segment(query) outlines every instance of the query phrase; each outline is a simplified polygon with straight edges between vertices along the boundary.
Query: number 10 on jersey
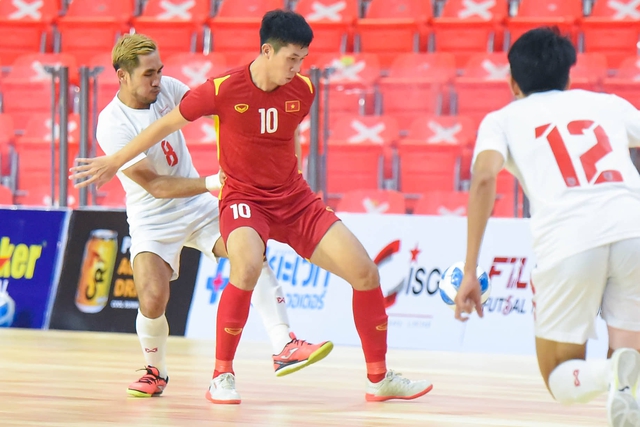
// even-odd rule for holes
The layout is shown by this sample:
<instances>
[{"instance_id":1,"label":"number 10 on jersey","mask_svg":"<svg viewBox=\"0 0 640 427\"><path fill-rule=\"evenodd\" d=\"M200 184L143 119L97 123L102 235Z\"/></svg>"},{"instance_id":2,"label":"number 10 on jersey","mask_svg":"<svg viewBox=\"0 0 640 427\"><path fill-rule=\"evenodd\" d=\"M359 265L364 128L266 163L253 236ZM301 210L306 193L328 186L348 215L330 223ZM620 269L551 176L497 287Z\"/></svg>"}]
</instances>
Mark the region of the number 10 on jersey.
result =
<instances>
[{"instance_id":1,"label":"number 10 on jersey","mask_svg":"<svg viewBox=\"0 0 640 427\"><path fill-rule=\"evenodd\" d=\"M258 110L260 114L261 128L261 134L269 133L269 134L277 132L278 127L278 111L276 108L272 108L266 109L262 108Z\"/></svg>"}]
</instances>

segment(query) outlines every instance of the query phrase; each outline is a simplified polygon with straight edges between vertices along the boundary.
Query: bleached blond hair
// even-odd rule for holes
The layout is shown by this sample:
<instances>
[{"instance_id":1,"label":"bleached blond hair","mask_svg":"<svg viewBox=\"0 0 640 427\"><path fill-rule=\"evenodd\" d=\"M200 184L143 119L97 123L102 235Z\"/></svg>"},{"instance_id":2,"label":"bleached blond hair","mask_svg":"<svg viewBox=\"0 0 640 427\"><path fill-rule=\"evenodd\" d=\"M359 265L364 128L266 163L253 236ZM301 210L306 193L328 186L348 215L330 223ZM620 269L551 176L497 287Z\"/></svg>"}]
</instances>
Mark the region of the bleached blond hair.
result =
<instances>
[{"instance_id":1,"label":"bleached blond hair","mask_svg":"<svg viewBox=\"0 0 640 427\"><path fill-rule=\"evenodd\" d=\"M139 63L139 56L149 54L157 50L157 44L150 38L141 34L124 34L117 42L112 51L112 63L115 70L122 69L131 74L134 69L138 67Z\"/></svg>"}]
</instances>

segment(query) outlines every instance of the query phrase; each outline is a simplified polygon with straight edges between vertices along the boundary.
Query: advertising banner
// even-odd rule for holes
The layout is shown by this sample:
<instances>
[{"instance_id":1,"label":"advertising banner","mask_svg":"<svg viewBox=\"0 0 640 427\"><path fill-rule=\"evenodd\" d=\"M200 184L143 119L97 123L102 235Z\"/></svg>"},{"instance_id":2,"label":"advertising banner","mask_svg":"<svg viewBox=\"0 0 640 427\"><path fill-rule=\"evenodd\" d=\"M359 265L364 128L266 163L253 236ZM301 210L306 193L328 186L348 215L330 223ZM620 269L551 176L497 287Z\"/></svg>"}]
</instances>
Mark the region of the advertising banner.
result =
<instances>
[{"instance_id":1,"label":"advertising banner","mask_svg":"<svg viewBox=\"0 0 640 427\"><path fill-rule=\"evenodd\" d=\"M5 327L42 328L46 322L52 290L52 283L56 282L58 255L64 246L64 237L68 210L44 210L0 209L0 326Z\"/></svg>"},{"instance_id":2,"label":"advertising banner","mask_svg":"<svg viewBox=\"0 0 640 427\"><path fill-rule=\"evenodd\" d=\"M70 221L68 242L64 255L64 260L49 327L53 329L96 331L135 332L135 322L138 306L137 294L134 283L129 251L131 243L125 211L80 210L73 212ZM166 313L172 335L184 335L187 316L192 297L199 260L199 253L192 249L185 249L182 254L180 275L179 279L171 283L171 296Z\"/></svg>"},{"instance_id":3,"label":"advertising banner","mask_svg":"<svg viewBox=\"0 0 640 427\"><path fill-rule=\"evenodd\" d=\"M533 307L530 274L535 265L528 222L522 219L491 219L485 237L479 263L489 274L492 286L491 295L485 306L485 315L482 320L475 314L464 324L455 320L453 311L441 299L438 288L441 273L453 263L464 260L466 246L466 218L394 215L340 214L342 219L361 241L378 266L389 317L388 342L391 348L512 354L534 354ZM351 287L344 281L314 266L297 255L290 247L270 240L267 250L267 259L284 289L292 330L300 337L311 341L328 339L342 345L360 345L351 312ZM218 264L202 259L187 327L187 336L213 339L215 335L215 314L220 293L228 281L229 268L226 260ZM268 338L256 313L252 312L242 338L248 340L265 342ZM598 339L589 345L590 356L606 357L607 339L605 323L598 319Z\"/></svg>"}]
</instances>

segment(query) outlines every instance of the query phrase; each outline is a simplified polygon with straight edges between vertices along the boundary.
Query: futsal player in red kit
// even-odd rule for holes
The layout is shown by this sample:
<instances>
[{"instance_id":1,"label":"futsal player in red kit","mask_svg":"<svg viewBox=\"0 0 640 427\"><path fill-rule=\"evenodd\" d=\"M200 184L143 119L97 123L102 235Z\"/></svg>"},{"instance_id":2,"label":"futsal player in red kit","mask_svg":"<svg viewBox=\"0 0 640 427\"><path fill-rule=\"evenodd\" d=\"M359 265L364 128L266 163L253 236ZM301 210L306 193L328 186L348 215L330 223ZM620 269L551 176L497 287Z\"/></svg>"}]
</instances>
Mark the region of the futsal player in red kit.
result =
<instances>
[{"instance_id":1,"label":"futsal player in red kit","mask_svg":"<svg viewBox=\"0 0 640 427\"><path fill-rule=\"evenodd\" d=\"M344 279L353 287L353 316L365 356L367 373L366 400L413 399L425 394L433 388L429 381L411 381L386 368L387 319L377 268L360 242L322 201L312 192L299 170L295 150L295 136L297 127L309 111L315 96L315 88L308 78L298 74L313 37L311 28L302 16L290 11L275 10L267 13L263 18L260 30L260 54L252 63L210 80L187 94L175 109L149 126L117 153L104 157L81 160L75 178L89 178L83 185L94 182L99 186L111 179L123 164L187 124L203 116L214 115L218 131L218 150L220 165L228 178L220 191L220 228L228 253L231 268L229 282L221 295L217 316L215 371L206 395L213 403L240 403L240 397L236 390L233 360L249 312L251 296L261 270L268 238L288 244L300 255L320 267Z\"/></svg>"}]
</instances>

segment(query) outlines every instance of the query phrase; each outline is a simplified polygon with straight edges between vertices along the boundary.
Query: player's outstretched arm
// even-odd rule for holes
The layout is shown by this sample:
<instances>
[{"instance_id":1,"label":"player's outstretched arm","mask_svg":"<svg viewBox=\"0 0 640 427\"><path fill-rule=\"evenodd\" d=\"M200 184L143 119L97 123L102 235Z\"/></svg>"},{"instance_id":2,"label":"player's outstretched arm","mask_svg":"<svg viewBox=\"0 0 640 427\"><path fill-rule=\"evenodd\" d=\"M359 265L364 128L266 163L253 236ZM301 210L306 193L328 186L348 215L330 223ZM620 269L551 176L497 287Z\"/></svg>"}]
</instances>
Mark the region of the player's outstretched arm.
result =
<instances>
[{"instance_id":1,"label":"player's outstretched arm","mask_svg":"<svg viewBox=\"0 0 640 427\"><path fill-rule=\"evenodd\" d=\"M182 115L178 107L176 107L170 113L151 124L133 139L124 147L117 152L111 155L93 158L76 158L77 166L70 169L71 174L69 178L76 181L85 179L84 181L75 183L75 187L79 188L87 186L93 183L99 188L113 178L119 169L127 162L144 152L169 135L185 126L188 122Z\"/></svg>"},{"instance_id":2,"label":"player's outstretched arm","mask_svg":"<svg viewBox=\"0 0 640 427\"><path fill-rule=\"evenodd\" d=\"M205 193L220 190L224 175L222 170L217 174L206 177L193 178L158 174L148 158L146 158L123 170L123 173L130 179L142 187L152 196L159 199L168 198L179 198L190 197Z\"/></svg>"},{"instance_id":3,"label":"player's outstretched arm","mask_svg":"<svg viewBox=\"0 0 640 427\"><path fill-rule=\"evenodd\" d=\"M480 249L487 223L494 205L496 194L496 178L504 163L504 157L500 152L493 150L487 150L479 153L474 163L472 174L467 211L467 245L464 276L455 300L456 304L456 311L455 315L458 320L464 321L468 318L462 316L463 313L470 314L475 308L479 315L483 316L480 287L476 275L476 268Z\"/></svg>"}]
</instances>

